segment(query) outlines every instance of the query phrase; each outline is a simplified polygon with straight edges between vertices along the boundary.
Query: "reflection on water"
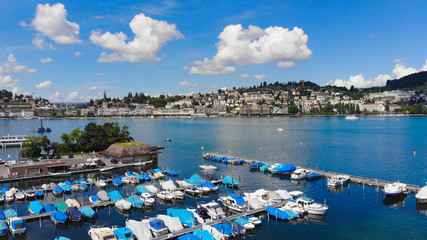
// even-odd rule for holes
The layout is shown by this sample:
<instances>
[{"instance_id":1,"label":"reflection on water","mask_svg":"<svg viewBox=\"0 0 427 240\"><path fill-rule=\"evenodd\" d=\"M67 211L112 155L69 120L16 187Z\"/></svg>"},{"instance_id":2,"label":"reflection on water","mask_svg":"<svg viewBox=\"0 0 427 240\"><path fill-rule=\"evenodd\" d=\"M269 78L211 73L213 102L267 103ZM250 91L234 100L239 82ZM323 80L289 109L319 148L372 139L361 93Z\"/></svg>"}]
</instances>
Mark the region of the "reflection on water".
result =
<instances>
[{"instance_id":1,"label":"reflection on water","mask_svg":"<svg viewBox=\"0 0 427 240\"><path fill-rule=\"evenodd\" d=\"M386 206L392 207L393 208L397 208L405 206L406 200L407 199L407 195L391 196L386 195L383 200L383 204Z\"/></svg>"},{"instance_id":2,"label":"reflection on water","mask_svg":"<svg viewBox=\"0 0 427 240\"><path fill-rule=\"evenodd\" d=\"M417 203L415 208L416 210L417 211L425 215L427 215L427 203Z\"/></svg>"}]
</instances>

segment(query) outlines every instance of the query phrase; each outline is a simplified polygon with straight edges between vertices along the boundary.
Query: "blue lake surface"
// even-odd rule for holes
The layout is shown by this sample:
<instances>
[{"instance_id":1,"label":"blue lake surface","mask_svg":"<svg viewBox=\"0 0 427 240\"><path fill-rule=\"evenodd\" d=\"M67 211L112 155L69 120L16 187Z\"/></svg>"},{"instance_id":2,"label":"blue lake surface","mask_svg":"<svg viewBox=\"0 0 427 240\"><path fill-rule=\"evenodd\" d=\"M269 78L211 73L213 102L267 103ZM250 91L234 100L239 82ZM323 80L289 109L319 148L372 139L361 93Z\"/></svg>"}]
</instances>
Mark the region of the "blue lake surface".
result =
<instances>
[{"instance_id":1,"label":"blue lake surface","mask_svg":"<svg viewBox=\"0 0 427 240\"><path fill-rule=\"evenodd\" d=\"M203 175L198 166L203 163L213 164L219 168L214 174L220 176L229 175L241 180L242 190L271 189L301 190L319 202L326 202L330 207L324 217L291 223L268 220L266 215L262 215L263 221L261 228L245 237L252 239L402 239L427 239L427 206L417 205L413 194L409 194L407 198L400 201L384 202L384 197L373 188L351 184L347 187L332 190L327 188L325 179L313 182L295 181L257 172L250 172L247 165L235 166L202 160L203 147L206 152L211 151L282 163L291 163L298 166L307 167L393 181L399 181L424 186L427 179L427 117L390 117L372 116L353 121L346 120L342 117L290 117L183 119L134 119L130 118L87 120L44 120L44 125L52 127L53 132L46 134L52 141L59 141L62 133L69 133L76 127L83 128L90 120L100 124L106 121L115 121L128 126L132 136L138 141L166 147L159 156L158 167L179 170L181 175L175 179L189 178L194 173ZM200 199L190 199L168 206L158 205L156 209L145 211L133 211L127 216L120 214L113 208L100 209L95 223L84 222L79 225L68 225L60 227L53 225L49 219L43 219L41 225L38 221L27 223L27 239L52 239L57 235L67 236L73 239L88 239L87 230L92 225L125 226L125 219L140 219L158 214L164 214L169 207L182 208L189 206L195 206L198 201L208 201L219 198L216 194ZM3 120L0 124L0 135L13 134L22 134L33 135L32 130L40 125L40 120ZM25 202L2 206L4 208L16 208L21 216L28 214L28 204ZM8 185L25 188L51 181L46 179L37 181L14 183ZM18 148L10 148L0 151L0 158L6 159L10 153L12 159L17 159ZM118 188L125 197L135 192L135 186ZM86 197L97 192L94 186L89 192L73 194L72 198ZM65 201L49 195L44 202ZM219 194L230 193L230 189L220 187ZM73 175L71 180L82 177L89 177L86 175ZM117 189L110 185L106 191ZM172 142L164 142L165 138L171 138ZM276 128L283 128L284 132L278 132ZM90 175L96 177L99 173Z\"/></svg>"}]
</instances>

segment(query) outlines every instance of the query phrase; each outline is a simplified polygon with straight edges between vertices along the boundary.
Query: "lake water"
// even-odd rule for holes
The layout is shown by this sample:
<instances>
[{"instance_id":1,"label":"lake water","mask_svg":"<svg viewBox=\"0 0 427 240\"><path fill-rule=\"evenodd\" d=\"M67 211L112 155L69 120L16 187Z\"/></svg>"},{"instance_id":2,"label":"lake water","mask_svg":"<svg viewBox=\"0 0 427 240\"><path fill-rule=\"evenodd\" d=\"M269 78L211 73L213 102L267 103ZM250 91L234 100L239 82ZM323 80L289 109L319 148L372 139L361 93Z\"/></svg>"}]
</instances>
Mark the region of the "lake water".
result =
<instances>
[{"instance_id":1,"label":"lake water","mask_svg":"<svg viewBox=\"0 0 427 240\"><path fill-rule=\"evenodd\" d=\"M189 178L194 173L203 174L198 167L202 162L212 164L220 168L213 173L219 176L230 175L241 180L242 190L254 190L260 188L271 189L302 190L320 203L326 199L329 209L323 218L290 223L284 222L277 222L264 216L261 228L245 237L252 239L395 239L427 239L427 230L425 226L427 222L427 206L417 205L413 194L409 194L407 198L400 201L384 202L382 194L376 192L375 188L367 187L362 192L362 186L352 184L348 187L331 190L326 187L326 181L320 180L314 182L294 181L257 172L249 172L247 165L235 166L202 160L202 145L205 150L232 154L281 163L291 163L295 165L368 177L414 184L424 186L427 179L427 149L427 117L376 117L372 116L353 121L346 120L342 117L294 117L203 119L111 119L89 120L44 120L44 125L52 128L53 132L46 134L52 141L59 141L63 132L69 133L76 127L83 128L89 121L95 121L99 124L105 121L114 121L127 125L136 141L165 146L159 157L159 167L179 170L181 176L173 179ZM216 194L202 199L190 199L168 206L158 205L156 209L145 211L132 211L129 216L122 215L113 208L100 209L95 223L84 222L79 225L68 225L56 228L48 219L42 219L41 228L39 221L28 223L26 238L31 239L52 239L57 235L67 236L73 239L88 239L87 230L92 225L115 225L124 226L127 218L138 220L147 217L165 213L167 208L193 206L199 201L208 201L219 198ZM33 135L32 129L39 126L40 120L3 120L0 125L0 135L13 134L24 134ZM9 154L13 160L17 158L17 148L0 151L0 158L6 159ZM27 202L2 207L16 208L21 216L27 214ZM29 187L33 184L38 185L48 180L41 180L35 182L10 184L22 188ZM120 188L121 193L126 196L135 191L135 186ZM86 193L78 193L72 198L85 197L98 191L95 187ZM47 202L64 200L48 196L43 200ZM218 194L227 193L231 190L221 187ZM164 142L165 138L171 138L172 142ZM276 128L283 128L284 132L278 132ZM73 176L72 179L88 176ZM109 186L107 191L117 188Z\"/></svg>"}]
</instances>

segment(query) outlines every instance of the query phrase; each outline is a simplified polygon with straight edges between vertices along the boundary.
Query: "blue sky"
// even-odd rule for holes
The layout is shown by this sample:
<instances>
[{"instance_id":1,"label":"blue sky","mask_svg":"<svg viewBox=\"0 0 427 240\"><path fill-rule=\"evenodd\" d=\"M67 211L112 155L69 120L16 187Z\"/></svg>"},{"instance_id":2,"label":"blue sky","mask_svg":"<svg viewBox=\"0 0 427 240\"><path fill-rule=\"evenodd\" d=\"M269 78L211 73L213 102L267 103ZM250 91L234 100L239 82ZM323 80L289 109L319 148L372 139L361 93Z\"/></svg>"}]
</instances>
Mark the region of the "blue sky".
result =
<instances>
[{"instance_id":1,"label":"blue sky","mask_svg":"<svg viewBox=\"0 0 427 240\"><path fill-rule=\"evenodd\" d=\"M427 70L427 27L427 4L422 1L95 1L31 1L1 0L0 8L0 87L19 93L31 93L56 101L86 101L91 98L98 98L105 89L109 97L124 97L129 91L153 94L187 94L193 92L207 92L223 88L258 85L262 82L282 82L308 80L322 85L331 84L346 86L366 87L383 85L387 79L397 78L419 71Z\"/></svg>"}]
</instances>

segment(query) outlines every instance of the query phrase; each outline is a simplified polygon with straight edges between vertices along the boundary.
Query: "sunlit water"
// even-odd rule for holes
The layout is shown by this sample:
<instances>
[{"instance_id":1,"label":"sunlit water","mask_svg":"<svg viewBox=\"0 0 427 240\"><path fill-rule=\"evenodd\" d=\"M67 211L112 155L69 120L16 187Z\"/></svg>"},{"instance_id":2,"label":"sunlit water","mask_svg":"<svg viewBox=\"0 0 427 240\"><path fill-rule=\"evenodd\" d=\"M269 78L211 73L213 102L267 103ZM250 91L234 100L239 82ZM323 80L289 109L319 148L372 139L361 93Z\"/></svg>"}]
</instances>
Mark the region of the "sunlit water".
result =
<instances>
[{"instance_id":1,"label":"sunlit water","mask_svg":"<svg viewBox=\"0 0 427 240\"><path fill-rule=\"evenodd\" d=\"M275 221L264 216L261 228L245 237L252 239L391 239L399 238L412 239L427 239L427 231L425 227L427 223L427 207L416 204L414 195L410 194L405 200L393 202L384 202L381 192L377 193L375 188L352 185L340 189L328 190L324 179L313 182L300 181L298 182L257 172L249 172L248 166L234 166L202 160L202 145L205 150L233 154L262 160L286 163L368 177L415 184L424 186L427 179L426 169L427 117L362 117L358 120L351 121L338 117L304 118L293 117L277 117L271 118L193 119L102 119L95 122L114 121L127 125L136 141L166 146L159 157L159 167L179 170L181 176L173 179L189 178L194 173L203 174L198 167L201 163L210 163L220 168L213 173L219 176L230 175L241 180L242 190L254 190L259 188L297 190L303 191L319 202L326 202L330 208L323 218L291 223ZM164 214L169 207L195 206L198 201L208 201L219 198L216 194L200 199L189 199L169 206L157 205L155 209L144 211L133 211L126 216L117 212L114 207L98 210L98 216L95 222L85 222L75 225L55 226L48 218L27 224L28 230L26 235L27 239L52 239L58 235L67 236L73 239L88 239L87 230L91 225L124 226L126 219L140 219L158 214ZM32 130L40 125L39 120L3 120L0 125L0 135L13 134L24 134L33 135ZM76 127L83 128L88 122L96 120L44 120L44 125L52 127L53 132L46 135L53 141L59 141L62 132L68 133ZM19 215L28 215L28 204L25 202L3 207L17 208ZM52 181L45 179L27 183L13 183L9 185L24 188ZM117 188L109 185L107 192L118 188L125 197L135 192L135 186ZM0 157L4 159L10 154L12 159L16 159L18 150L11 148L0 152ZM72 198L86 197L98 191L94 186L89 192L73 194ZM65 200L48 195L43 201L48 202ZM229 189L220 186L219 194L229 193ZM73 180L88 175L72 175ZM165 138L171 138L172 142L164 142ZM283 128L284 132L278 132L276 128ZM123 173L125 169L121 169L116 173ZM98 172L91 177L100 176Z\"/></svg>"}]
</instances>

